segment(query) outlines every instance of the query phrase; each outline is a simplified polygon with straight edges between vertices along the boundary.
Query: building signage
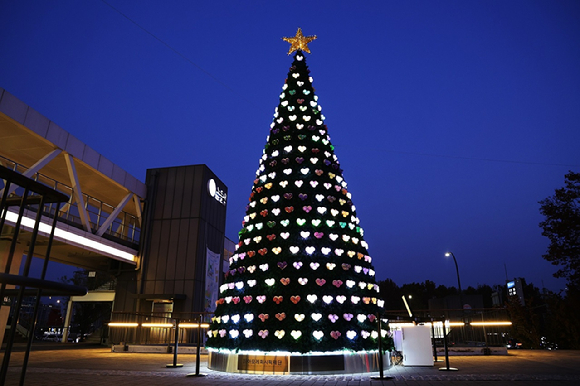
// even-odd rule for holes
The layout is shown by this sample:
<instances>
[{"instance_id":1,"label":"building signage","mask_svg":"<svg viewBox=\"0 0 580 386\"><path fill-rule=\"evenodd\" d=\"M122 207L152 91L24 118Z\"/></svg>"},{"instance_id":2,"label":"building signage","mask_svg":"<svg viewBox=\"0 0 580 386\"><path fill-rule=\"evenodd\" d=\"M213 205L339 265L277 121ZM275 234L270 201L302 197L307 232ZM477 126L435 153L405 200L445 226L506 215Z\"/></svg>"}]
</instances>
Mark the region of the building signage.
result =
<instances>
[{"instance_id":1,"label":"building signage","mask_svg":"<svg viewBox=\"0 0 580 386\"><path fill-rule=\"evenodd\" d=\"M289 356L256 355L238 355L238 370L244 371L264 373L287 373L289 368Z\"/></svg>"},{"instance_id":2,"label":"building signage","mask_svg":"<svg viewBox=\"0 0 580 386\"><path fill-rule=\"evenodd\" d=\"M214 179L213 178L208 181L208 185L207 186L209 195L219 202L223 205L225 206L226 204L227 195L224 190L218 187Z\"/></svg>"}]
</instances>

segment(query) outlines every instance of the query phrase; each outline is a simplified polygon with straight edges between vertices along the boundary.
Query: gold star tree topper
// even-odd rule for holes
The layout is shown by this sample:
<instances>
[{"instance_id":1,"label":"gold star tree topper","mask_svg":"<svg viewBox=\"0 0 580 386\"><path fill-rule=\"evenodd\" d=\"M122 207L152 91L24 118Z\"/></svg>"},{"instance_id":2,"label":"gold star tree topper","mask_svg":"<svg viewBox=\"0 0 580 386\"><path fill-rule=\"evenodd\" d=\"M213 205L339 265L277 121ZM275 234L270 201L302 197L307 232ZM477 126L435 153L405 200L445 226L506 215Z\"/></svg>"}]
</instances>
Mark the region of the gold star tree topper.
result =
<instances>
[{"instance_id":1,"label":"gold star tree topper","mask_svg":"<svg viewBox=\"0 0 580 386\"><path fill-rule=\"evenodd\" d=\"M316 35L310 36L303 36L301 28L298 28L297 32L295 37L283 37L283 40L291 44L291 46L288 52L289 56L292 52L300 50L305 52L310 53L310 51L307 44L318 38Z\"/></svg>"}]
</instances>

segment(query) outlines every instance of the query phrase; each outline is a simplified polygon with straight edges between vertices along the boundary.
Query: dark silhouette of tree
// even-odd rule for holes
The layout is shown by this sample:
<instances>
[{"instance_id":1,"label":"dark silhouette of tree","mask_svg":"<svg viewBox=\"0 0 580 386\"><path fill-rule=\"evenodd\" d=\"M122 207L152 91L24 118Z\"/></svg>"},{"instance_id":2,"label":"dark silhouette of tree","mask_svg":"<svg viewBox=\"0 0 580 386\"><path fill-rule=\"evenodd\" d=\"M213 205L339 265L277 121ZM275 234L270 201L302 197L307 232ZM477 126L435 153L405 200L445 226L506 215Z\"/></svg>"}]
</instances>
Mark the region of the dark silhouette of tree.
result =
<instances>
[{"instance_id":1,"label":"dark silhouette of tree","mask_svg":"<svg viewBox=\"0 0 580 386\"><path fill-rule=\"evenodd\" d=\"M542 235L548 237L550 241L547 252L543 257L554 265L560 266L553 276L560 278L564 278L568 281L568 285L580 289L580 173L570 172L565 177L565 187L556 190L554 195L539 202L541 204L540 211L546 219L539 224L543 229Z\"/></svg>"}]
</instances>

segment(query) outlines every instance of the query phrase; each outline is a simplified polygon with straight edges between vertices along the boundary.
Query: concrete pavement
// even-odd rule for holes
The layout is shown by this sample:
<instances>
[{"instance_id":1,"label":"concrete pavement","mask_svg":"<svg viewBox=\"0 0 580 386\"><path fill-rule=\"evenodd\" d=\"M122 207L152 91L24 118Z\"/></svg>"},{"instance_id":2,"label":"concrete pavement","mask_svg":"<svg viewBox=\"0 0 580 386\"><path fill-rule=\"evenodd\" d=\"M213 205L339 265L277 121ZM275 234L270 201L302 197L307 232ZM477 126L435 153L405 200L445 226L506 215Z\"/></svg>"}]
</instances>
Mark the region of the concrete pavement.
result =
<instances>
[{"instance_id":1,"label":"concrete pavement","mask_svg":"<svg viewBox=\"0 0 580 386\"><path fill-rule=\"evenodd\" d=\"M67 386L72 385L140 386L159 385L202 385L272 386L286 385L299 386L376 386L380 385L441 386L466 384L475 386L488 385L529 385L571 386L580 384L580 351L511 350L507 356L466 356L450 357L450 365L460 370L455 372L438 371L438 367L444 367L444 362L437 362L434 367L416 367L394 366L385 372L392 380L372 380L378 373L339 375L294 375L290 376L235 374L219 373L207 369L207 355L201 355L201 371L206 377L186 377L195 371L195 354L180 354L177 361L185 365L180 368L166 368L165 365L173 361L173 354L112 353L108 348L72 344L44 345L39 343L32 347L25 385ZM18 385L23 356L23 352L16 351L12 355L6 386Z\"/></svg>"}]
</instances>

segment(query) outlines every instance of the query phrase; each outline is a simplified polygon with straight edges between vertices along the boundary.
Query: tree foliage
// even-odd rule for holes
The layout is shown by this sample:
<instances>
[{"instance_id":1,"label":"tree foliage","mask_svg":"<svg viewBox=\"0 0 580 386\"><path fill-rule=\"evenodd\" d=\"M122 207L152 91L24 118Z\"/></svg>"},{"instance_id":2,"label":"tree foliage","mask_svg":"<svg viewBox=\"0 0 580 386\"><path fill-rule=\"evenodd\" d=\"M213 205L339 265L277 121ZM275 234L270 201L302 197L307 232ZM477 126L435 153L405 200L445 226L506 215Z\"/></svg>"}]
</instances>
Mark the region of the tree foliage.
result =
<instances>
[{"instance_id":1,"label":"tree foliage","mask_svg":"<svg viewBox=\"0 0 580 386\"><path fill-rule=\"evenodd\" d=\"M554 195L539 202L541 204L540 211L546 219L539 224L543 229L542 235L548 237L550 241L547 251L542 257L553 264L561 267L555 272L554 277L567 279L569 286L580 287L580 173L570 172L565 177L565 186L556 190Z\"/></svg>"}]
</instances>

